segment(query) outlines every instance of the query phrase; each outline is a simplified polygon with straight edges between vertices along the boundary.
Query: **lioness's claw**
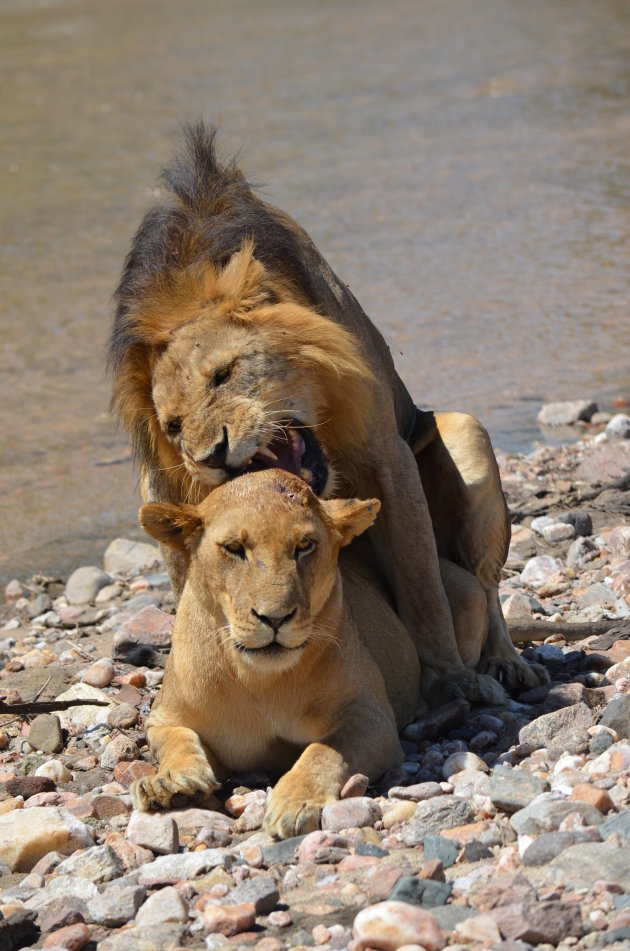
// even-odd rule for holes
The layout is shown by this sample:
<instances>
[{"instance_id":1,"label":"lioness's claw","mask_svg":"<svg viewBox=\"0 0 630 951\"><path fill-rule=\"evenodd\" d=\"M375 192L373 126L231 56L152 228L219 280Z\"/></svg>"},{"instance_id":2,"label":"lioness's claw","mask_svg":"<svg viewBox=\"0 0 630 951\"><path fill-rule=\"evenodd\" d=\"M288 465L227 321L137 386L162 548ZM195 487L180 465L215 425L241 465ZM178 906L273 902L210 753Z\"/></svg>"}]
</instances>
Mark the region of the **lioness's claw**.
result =
<instances>
[{"instance_id":1,"label":"lioness's claw","mask_svg":"<svg viewBox=\"0 0 630 951\"><path fill-rule=\"evenodd\" d=\"M493 678L504 686L509 693L518 693L525 690L532 689L549 681L548 673L542 665L536 664L531 664L519 657L511 658L490 657L486 659L482 658L477 667L477 671Z\"/></svg>"},{"instance_id":2,"label":"lioness's claw","mask_svg":"<svg viewBox=\"0 0 630 951\"><path fill-rule=\"evenodd\" d=\"M209 770L194 769L187 773L159 772L152 776L143 777L133 782L130 791L134 807L141 811L148 811L152 809L167 809L186 800L200 800L209 796L217 787Z\"/></svg>"}]
</instances>

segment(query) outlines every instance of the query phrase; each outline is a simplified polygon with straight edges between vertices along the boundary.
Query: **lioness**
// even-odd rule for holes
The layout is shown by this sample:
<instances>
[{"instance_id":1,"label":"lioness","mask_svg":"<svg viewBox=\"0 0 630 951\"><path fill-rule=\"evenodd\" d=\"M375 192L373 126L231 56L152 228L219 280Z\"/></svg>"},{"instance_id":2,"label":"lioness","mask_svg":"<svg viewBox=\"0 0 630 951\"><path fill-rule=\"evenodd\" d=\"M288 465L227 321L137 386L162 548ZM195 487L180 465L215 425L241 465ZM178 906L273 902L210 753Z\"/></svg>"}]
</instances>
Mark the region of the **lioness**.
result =
<instances>
[{"instance_id":1,"label":"lioness","mask_svg":"<svg viewBox=\"0 0 630 951\"><path fill-rule=\"evenodd\" d=\"M235 164L220 165L214 150L215 133L201 124L187 130L184 151L163 174L170 196L147 214L133 241L116 294L117 306L110 346L110 366L114 376L113 407L130 434L141 464L144 499L169 502L198 501L218 485L243 473L276 466L301 476L320 497L377 497L383 513L370 534L383 574L392 592L398 614L413 639L421 663L424 692L433 703L462 692L470 699L500 700L506 697L497 680L509 689L536 684L546 677L542 668L528 667L513 648L498 602L498 583L511 528L488 435L476 420L463 414L432 415L418 410L396 372L387 345L347 287L333 273L304 230L286 214L257 198ZM470 675L462 661L438 564L438 550L476 576L486 592L489 635L477 675ZM182 593L186 563L179 552L164 551L176 596Z\"/></svg>"},{"instance_id":2,"label":"lioness","mask_svg":"<svg viewBox=\"0 0 630 951\"><path fill-rule=\"evenodd\" d=\"M283 838L318 828L322 806L337 797L350 774L360 771L374 779L403 758L397 730L411 720L419 703L419 664L412 640L393 609L371 563L369 546L344 558L341 573L338 567L339 550L373 524L380 507L379 500L319 500L302 479L277 469L250 474L219 487L198 506L154 503L142 507L139 520L150 535L181 553L187 563L187 578L178 609L162 692L147 721L147 737L160 766L157 775L136 780L131 792L136 808L169 807L176 796L207 795L234 771L264 768L283 774L271 794L265 820L266 831ZM457 603L458 611L485 613L485 598L478 581L467 575L474 588L467 604ZM481 643L468 661L478 662ZM456 581L458 597L464 588Z\"/></svg>"}]
</instances>

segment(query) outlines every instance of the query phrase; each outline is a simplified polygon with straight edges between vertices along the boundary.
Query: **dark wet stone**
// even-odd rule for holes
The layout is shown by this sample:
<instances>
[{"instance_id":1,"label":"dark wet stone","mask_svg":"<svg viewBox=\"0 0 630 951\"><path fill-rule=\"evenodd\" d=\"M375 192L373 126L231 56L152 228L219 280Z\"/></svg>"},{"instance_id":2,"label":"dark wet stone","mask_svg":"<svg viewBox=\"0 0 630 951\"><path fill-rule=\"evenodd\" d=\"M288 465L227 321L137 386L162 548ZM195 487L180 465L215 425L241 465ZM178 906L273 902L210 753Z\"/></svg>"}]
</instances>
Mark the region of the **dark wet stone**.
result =
<instances>
[{"instance_id":1,"label":"dark wet stone","mask_svg":"<svg viewBox=\"0 0 630 951\"><path fill-rule=\"evenodd\" d=\"M601 754L613 744L614 740L611 734L604 732L595 735L591 741L589 748L589 752L594 756Z\"/></svg>"},{"instance_id":2,"label":"dark wet stone","mask_svg":"<svg viewBox=\"0 0 630 951\"><path fill-rule=\"evenodd\" d=\"M522 858L524 866L538 866L546 864L566 849L576 844L580 841L593 841L574 832L552 832L540 835L525 851Z\"/></svg>"},{"instance_id":3,"label":"dark wet stone","mask_svg":"<svg viewBox=\"0 0 630 951\"><path fill-rule=\"evenodd\" d=\"M624 694L620 694L609 701L599 723L612 729L618 734L619 738L628 738L630 735L630 695Z\"/></svg>"},{"instance_id":4,"label":"dark wet stone","mask_svg":"<svg viewBox=\"0 0 630 951\"><path fill-rule=\"evenodd\" d=\"M427 833L424 838L424 860L427 861L437 859L441 861L444 868L452 866L457 860L460 850L458 845L453 841L432 833Z\"/></svg>"},{"instance_id":5,"label":"dark wet stone","mask_svg":"<svg viewBox=\"0 0 630 951\"><path fill-rule=\"evenodd\" d=\"M470 705L464 700L454 700L435 709L408 726L403 732L403 737L416 743L426 740L433 740L441 736L448 734L450 730L460 726L464 723L470 712Z\"/></svg>"},{"instance_id":6,"label":"dark wet stone","mask_svg":"<svg viewBox=\"0 0 630 951\"><path fill-rule=\"evenodd\" d=\"M385 850L371 843L360 843L355 850L355 854L359 855L376 857L379 858L386 857L389 853Z\"/></svg>"},{"instance_id":7,"label":"dark wet stone","mask_svg":"<svg viewBox=\"0 0 630 951\"><path fill-rule=\"evenodd\" d=\"M41 930L35 922L35 911L25 910L20 909L7 917L0 917L0 946L3 951L15 951L37 941Z\"/></svg>"},{"instance_id":8,"label":"dark wet stone","mask_svg":"<svg viewBox=\"0 0 630 951\"><path fill-rule=\"evenodd\" d=\"M276 881L268 875L261 875L244 881L230 892L224 900L224 905L234 905L252 902L255 906L257 915L267 914L274 910L279 900L279 893Z\"/></svg>"},{"instance_id":9,"label":"dark wet stone","mask_svg":"<svg viewBox=\"0 0 630 951\"><path fill-rule=\"evenodd\" d=\"M411 876L404 876L398 881L388 899L392 901L401 901L414 905L426 908L431 908L444 905L450 896L452 889L452 884L428 879L421 879Z\"/></svg>"},{"instance_id":10,"label":"dark wet stone","mask_svg":"<svg viewBox=\"0 0 630 951\"><path fill-rule=\"evenodd\" d=\"M588 512L581 510L576 510L557 516L557 521L567 524L571 524L574 528L577 536L581 536L586 537L592 534L593 528L591 516Z\"/></svg>"},{"instance_id":11,"label":"dark wet stone","mask_svg":"<svg viewBox=\"0 0 630 951\"><path fill-rule=\"evenodd\" d=\"M512 813L516 812L528 805L532 800L549 788L548 783L523 769L512 769L502 766L498 766L493 769L490 781L490 798L493 804L505 812Z\"/></svg>"},{"instance_id":12,"label":"dark wet stone","mask_svg":"<svg viewBox=\"0 0 630 951\"><path fill-rule=\"evenodd\" d=\"M464 844L464 860L467 862L475 862L492 857L492 853L490 849L480 841L473 841Z\"/></svg>"},{"instance_id":13,"label":"dark wet stone","mask_svg":"<svg viewBox=\"0 0 630 951\"><path fill-rule=\"evenodd\" d=\"M31 775L16 777L7 781L5 785L8 793L13 796L23 796L25 800L36 794L55 791L56 787L54 781L48 777Z\"/></svg>"},{"instance_id":14,"label":"dark wet stone","mask_svg":"<svg viewBox=\"0 0 630 951\"><path fill-rule=\"evenodd\" d=\"M290 864L293 860L295 855L295 851L306 836L302 835L289 838L263 847L263 855L264 863L268 866L278 864Z\"/></svg>"}]
</instances>

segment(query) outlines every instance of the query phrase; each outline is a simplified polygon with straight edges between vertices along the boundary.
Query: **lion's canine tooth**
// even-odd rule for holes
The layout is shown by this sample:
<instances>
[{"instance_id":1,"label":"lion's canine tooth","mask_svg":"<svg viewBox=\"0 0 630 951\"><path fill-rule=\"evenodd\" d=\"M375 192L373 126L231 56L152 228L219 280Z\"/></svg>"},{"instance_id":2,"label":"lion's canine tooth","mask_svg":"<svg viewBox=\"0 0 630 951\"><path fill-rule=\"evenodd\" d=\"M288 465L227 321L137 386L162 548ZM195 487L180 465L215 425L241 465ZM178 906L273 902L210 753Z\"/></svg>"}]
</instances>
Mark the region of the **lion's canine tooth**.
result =
<instances>
[{"instance_id":1,"label":"lion's canine tooth","mask_svg":"<svg viewBox=\"0 0 630 951\"><path fill-rule=\"evenodd\" d=\"M310 469L301 467L298 472L299 477L309 484L313 481L313 473Z\"/></svg>"},{"instance_id":2,"label":"lion's canine tooth","mask_svg":"<svg viewBox=\"0 0 630 951\"><path fill-rule=\"evenodd\" d=\"M268 447L263 447L258 450L257 455L267 459L272 462L276 462L278 459L277 455Z\"/></svg>"}]
</instances>

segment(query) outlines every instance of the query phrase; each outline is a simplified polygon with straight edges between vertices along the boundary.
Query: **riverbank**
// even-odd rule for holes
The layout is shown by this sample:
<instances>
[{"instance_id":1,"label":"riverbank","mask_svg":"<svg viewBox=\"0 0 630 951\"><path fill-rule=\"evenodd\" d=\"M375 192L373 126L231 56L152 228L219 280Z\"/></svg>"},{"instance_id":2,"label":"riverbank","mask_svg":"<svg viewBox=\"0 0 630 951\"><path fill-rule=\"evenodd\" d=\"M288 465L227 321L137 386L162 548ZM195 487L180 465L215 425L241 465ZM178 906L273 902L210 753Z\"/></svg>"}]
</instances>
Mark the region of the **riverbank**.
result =
<instances>
[{"instance_id":1,"label":"riverbank","mask_svg":"<svg viewBox=\"0 0 630 951\"><path fill-rule=\"evenodd\" d=\"M162 679L175 604L155 546L117 540L108 548L103 566L82 566L65 580L37 576L9 583L0 616L0 697L10 708L0 719L0 938L7 946L142 951L176 948L256 947L264 951L314 946L324 949L488 947L506 950L626 947L630 936L630 807L630 439L591 430L580 443L539 447L529 454L500 455L499 463L513 521L512 543L501 586L504 613L530 637L535 623L548 622L543 641L521 647L526 657L546 666L551 683L520 695L500 710L454 702L409 725L402 735L407 761L372 788L357 776L342 800L324 810L325 832L274 844L261 831L269 776L235 777L206 810L182 808L165 815L133 814L128 789L133 778L154 770L141 727ZM88 705L26 719L13 704L54 699L101 699L105 706Z\"/></svg>"}]
</instances>

